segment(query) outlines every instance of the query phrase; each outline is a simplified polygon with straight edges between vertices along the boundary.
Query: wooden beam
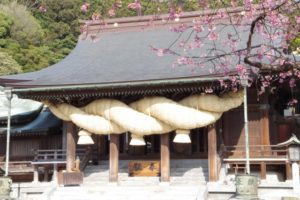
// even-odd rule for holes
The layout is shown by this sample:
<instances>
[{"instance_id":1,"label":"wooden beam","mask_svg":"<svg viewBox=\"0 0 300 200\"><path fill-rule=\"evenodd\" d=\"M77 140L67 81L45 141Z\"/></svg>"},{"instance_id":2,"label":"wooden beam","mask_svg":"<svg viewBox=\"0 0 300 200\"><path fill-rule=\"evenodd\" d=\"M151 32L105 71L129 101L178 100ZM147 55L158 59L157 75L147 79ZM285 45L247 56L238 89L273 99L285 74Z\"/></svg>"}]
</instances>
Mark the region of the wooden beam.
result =
<instances>
[{"instance_id":1,"label":"wooden beam","mask_svg":"<svg viewBox=\"0 0 300 200\"><path fill-rule=\"evenodd\" d=\"M75 125L71 122L68 122L64 121L64 125L67 137L67 146L66 153L67 165L66 163L67 172L71 172L75 165L76 147L75 129Z\"/></svg>"},{"instance_id":2,"label":"wooden beam","mask_svg":"<svg viewBox=\"0 0 300 200\"><path fill-rule=\"evenodd\" d=\"M170 158L169 141L169 133L165 134L163 134L160 136L161 148L161 182L169 182L170 180Z\"/></svg>"},{"instance_id":3,"label":"wooden beam","mask_svg":"<svg viewBox=\"0 0 300 200\"><path fill-rule=\"evenodd\" d=\"M210 125L208 128L208 162L209 176L209 180L210 182L214 182L218 181L217 161L217 156L218 158L217 151L217 136L216 132L215 125Z\"/></svg>"},{"instance_id":4,"label":"wooden beam","mask_svg":"<svg viewBox=\"0 0 300 200\"><path fill-rule=\"evenodd\" d=\"M119 135L115 134L111 134L110 137L110 142L109 149L110 147L109 158L109 182L116 182L118 181L118 177L119 161Z\"/></svg>"}]
</instances>

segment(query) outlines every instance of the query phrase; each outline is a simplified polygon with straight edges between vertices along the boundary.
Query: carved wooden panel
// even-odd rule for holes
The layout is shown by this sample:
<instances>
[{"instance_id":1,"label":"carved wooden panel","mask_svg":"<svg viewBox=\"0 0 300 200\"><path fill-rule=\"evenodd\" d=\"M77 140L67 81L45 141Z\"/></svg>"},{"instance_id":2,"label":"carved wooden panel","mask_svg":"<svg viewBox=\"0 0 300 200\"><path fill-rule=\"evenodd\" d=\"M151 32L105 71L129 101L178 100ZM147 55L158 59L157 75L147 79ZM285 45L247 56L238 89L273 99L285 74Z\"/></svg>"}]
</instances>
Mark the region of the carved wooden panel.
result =
<instances>
[{"instance_id":1,"label":"carved wooden panel","mask_svg":"<svg viewBox=\"0 0 300 200\"><path fill-rule=\"evenodd\" d=\"M129 161L128 166L128 172L129 176L160 176L160 161Z\"/></svg>"}]
</instances>

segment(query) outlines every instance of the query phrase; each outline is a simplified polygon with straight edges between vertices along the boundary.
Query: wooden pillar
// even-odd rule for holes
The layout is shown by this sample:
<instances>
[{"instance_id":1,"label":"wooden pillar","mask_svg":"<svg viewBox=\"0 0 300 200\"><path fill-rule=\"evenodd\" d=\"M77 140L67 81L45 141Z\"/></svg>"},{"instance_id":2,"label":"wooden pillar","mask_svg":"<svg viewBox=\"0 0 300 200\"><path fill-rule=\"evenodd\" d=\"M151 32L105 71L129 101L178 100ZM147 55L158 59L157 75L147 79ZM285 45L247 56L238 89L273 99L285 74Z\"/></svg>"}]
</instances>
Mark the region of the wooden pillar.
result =
<instances>
[{"instance_id":1,"label":"wooden pillar","mask_svg":"<svg viewBox=\"0 0 300 200\"><path fill-rule=\"evenodd\" d=\"M119 135L115 134L111 134L110 137L110 142L109 149L110 147L109 158L109 182L116 182L118 181L118 177L119 161Z\"/></svg>"},{"instance_id":2,"label":"wooden pillar","mask_svg":"<svg viewBox=\"0 0 300 200\"><path fill-rule=\"evenodd\" d=\"M170 180L170 158L169 141L169 133L165 134L163 134L160 136L161 146L161 182L169 182Z\"/></svg>"},{"instance_id":3,"label":"wooden pillar","mask_svg":"<svg viewBox=\"0 0 300 200\"><path fill-rule=\"evenodd\" d=\"M100 157L102 157L108 154L105 153L107 153L106 151L107 143L106 145L107 136L103 135L97 135L97 143L98 155L98 159L99 161Z\"/></svg>"},{"instance_id":4,"label":"wooden pillar","mask_svg":"<svg viewBox=\"0 0 300 200\"><path fill-rule=\"evenodd\" d=\"M264 108L261 112L261 119L262 135L262 144L265 145L270 145L270 141L269 124L269 113L268 109Z\"/></svg>"},{"instance_id":5,"label":"wooden pillar","mask_svg":"<svg viewBox=\"0 0 300 200\"><path fill-rule=\"evenodd\" d=\"M217 161L218 154L217 153L217 136L216 132L215 125L210 125L208 128L208 161L209 177L209 181L212 182L218 181Z\"/></svg>"},{"instance_id":6,"label":"wooden pillar","mask_svg":"<svg viewBox=\"0 0 300 200\"><path fill-rule=\"evenodd\" d=\"M265 162L261 162L260 165L261 172L260 175L261 179L264 180L266 179L266 163Z\"/></svg>"},{"instance_id":7,"label":"wooden pillar","mask_svg":"<svg viewBox=\"0 0 300 200\"><path fill-rule=\"evenodd\" d=\"M291 163L286 163L286 179L288 180L292 180L292 170Z\"/></svg>"},{"instance_id":8,"label":"wooden pillar","mask_svg":"<svg viewBox=\"0 0 300 200\"><path fill-rule=\"evenodd\" d=\"M66 158L67 162L66 169L67 167L67 172L71 172L73 167L75 166L76 147L75 134L75 127L73 123L71 122L65 122L64 120L64 125L67 137L67 141Z\"/></svg>"}]
</instances>

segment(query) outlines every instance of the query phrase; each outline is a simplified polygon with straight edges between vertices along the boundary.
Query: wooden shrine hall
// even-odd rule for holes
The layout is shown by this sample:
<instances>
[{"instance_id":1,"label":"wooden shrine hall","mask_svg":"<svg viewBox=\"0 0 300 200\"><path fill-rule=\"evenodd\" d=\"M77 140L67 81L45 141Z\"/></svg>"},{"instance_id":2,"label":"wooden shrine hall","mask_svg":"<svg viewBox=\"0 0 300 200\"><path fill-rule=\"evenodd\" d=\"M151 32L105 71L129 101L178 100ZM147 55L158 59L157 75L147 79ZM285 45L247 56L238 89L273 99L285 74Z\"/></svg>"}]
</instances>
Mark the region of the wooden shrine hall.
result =
<instances>
[{"instance_id":1,"label":"wooden shrine hall","mask_svg":"<svg viewBox=\"0 0 300 200\"><path fill-rule=\"evenodd\" d=\"M218 181L221 165L228 162L230 169L240 171L245 163L244 156L244 146L243 93L240 86L220 85L220 79L226 83L230 80L230 76L237 76L235 65L227 67L227 77L222 70L211 72L211 66L200 67L178 66L173 65L179 57L175 54L157 55L153 48L162 49L168 47L174 40L173 51L178 51L178 33L169 31L170 25L179 25L185 22L190 24L199 13L187 13L177 22L168 23L158 20L149 25L150 17L137 17L107 20L107 24L91 23L86 27L88 35L81 34L81 38L88 38L79 41L75 49L62 61L39 71L0 77L0 85L12 88L12 92L22 98L37 100L46 104L55 116L63 120L63 127L67 137L67 171L71 172L75 162L77 138L84 140L92 137L99 159L109 159L109 182L118 182L119 159L132 159L139 160L160 159L160 177L162 182L170 182L170 160L179 158L190 159L208 158L209 174L209 181ZM276 148L276 144L288 140L292 133L299 133L297 126L298 121L293 118L288 119L283 116L284 102L291 96L287 91L282 96L266 93L257 100L255 88L250 88L248 97L249 111L249 124L251 168L259 171L262 179L266 178L267 170L284 171L285 179L291 179L291 166L287 159L286 148ZM93 38L98 33L99 41L94 43L89 36ZM206 47L194 50L195 54ZM233 93L234 88L239 91Z\"/></svg>"}]
</instances>

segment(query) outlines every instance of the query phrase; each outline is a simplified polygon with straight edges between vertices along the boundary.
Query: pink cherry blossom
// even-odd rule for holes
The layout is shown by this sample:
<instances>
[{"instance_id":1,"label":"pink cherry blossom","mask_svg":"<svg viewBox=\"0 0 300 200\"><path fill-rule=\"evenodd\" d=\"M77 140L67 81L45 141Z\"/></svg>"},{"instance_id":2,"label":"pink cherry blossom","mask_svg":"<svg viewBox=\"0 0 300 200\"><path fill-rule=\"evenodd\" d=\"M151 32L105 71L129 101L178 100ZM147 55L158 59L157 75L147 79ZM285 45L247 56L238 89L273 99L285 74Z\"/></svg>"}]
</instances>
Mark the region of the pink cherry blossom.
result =
<instances>
[{"instance_id":1,"label":"pink cherry blossom","mask_svg":"<svg viewBox=\"0 0 300 200\"><path fill-rule=\"evenodd\" d=\"M127 8L128 7L130 9L136 10L140 10L142 7L139 1L137 0L136 0L132 3L128 4Z\"/></svg>"},{"instance_id":2,"label":"pink cherry blossom","mask_svg":"<svg viewBox=\"0 0 300 200\"><path fill-rule=\"evenodd\" d=\"M90 5L89 3L83 3L80 8L82 12L86 13L89 9Z\"/></svg>"},{"instance_id":3,"label":"pink cherry blossom","mask_svg":"<svg viewBox=\"0 0 300 200\"><path fill-rule=\"evenodd\" d=\"M95 12L94 12L91 17L93 21L101 19L100 18L100 14Z\"/></svg>"},{"instance_id":4,"label":"pink cherry blossom","mask_svg":"<svg viewBox=\"0 0 300 200\"><path fill-rule=\"evenodd\" d=\"M110 17L114 17L116 14L114 9L110 9L108 12L108 13Z\"/></svg>"},{"instance_id":5,"label":"pink cherry blossom","mask_svg":"<svg viewBox=\"0 0 300 200\"><path fill-rule=\"evenodd\" d=\"M45 12L47 11L46 7L42 5L40 6L39 7L39 11L44 13Z\"/></svg>"},{"instance_id":6,"label":"pink cherry blossom","mask_svg":"<svg viewBox=\"0 0 300 200\"><path fill-rule=\"evenodd\" d=\"M231 6L233 7L237 7L238 5L238 0L231 0Z\"/></svg>"},{"instance_id":7,"label":"pink cherry blossom","mask_svg":"<svg viewBox=\"0 0 300 200\"><path fill-rule=\"evenodd\" d=\"M290 88L292 88L296 87L296 82L294 78L292 78L289 80L289 84Z\"/></svg>"},{"instance_id":8,"label":"pink cherry blossom","mask_svg":"<svg viewBox=\"0 0 300 200\"><path fill-rule=\"evenodd\" d=\"M208 36L208 39L212 41L215 41L219 39L219 34L217 32L213 31L211 31Z\"/></svg>"},{"instance_id":9,"label":"pink cherry blossom","mask_svg":"<svg viewBox=\"0 0 300 200\"><path fill-rule=\"evenodd\" d=\"M242 77L244 77L246 75L247 71L247 70L246 66L239 64L237 66L236 64L236 69L238 74Z\"/></svg>"}]
</instances>

